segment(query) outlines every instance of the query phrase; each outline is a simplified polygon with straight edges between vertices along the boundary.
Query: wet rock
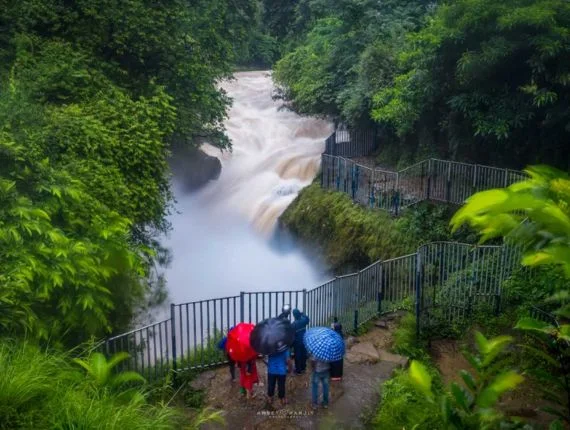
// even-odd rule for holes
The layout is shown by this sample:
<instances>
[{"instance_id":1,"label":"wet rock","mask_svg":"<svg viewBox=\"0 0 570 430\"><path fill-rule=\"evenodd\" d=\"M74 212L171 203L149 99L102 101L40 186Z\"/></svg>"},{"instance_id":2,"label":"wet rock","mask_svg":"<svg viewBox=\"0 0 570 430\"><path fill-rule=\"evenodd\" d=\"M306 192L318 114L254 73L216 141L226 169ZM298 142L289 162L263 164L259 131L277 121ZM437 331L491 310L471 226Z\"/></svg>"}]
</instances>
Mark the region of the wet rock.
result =
<instances>
[{"instance_id":1,"label":"wet rock","mask_svg":"<svg viewBox=\"0 0 570 430\"><path fill-rule=\"evenodd\" d=\"M385 320L380 320L375 323L375 327L376 327L384 329L388 329L388 322Z\"/></svg>"},{"instance_id":2,"label":"wet rock","mask_svg":"<svg viewBox=\"0 0 570 430\"><path fill-rule=\"evenodd\" d=\"M173 149L173 155L170 161L171 169L175 178L183 184L186 191L191 192L197 190L212 180L217 180L220 175L222 166L220 160L201 151L193 148L179 148Z\"/></svg>"},{"instance_id":3,"label":"wet rock","mask_svg":"<svg viewBox=\"0 0 570 430\"><path fill-rule=\"evenodd\" d=\"M211 370L209 371L205 371L198 374L195 379L193 379L190 383L191 388L198 390L206 389L210 387L212 381L216 376L216 370Z\"/></svg>"},{"instance_id":4,"label":"wet rock","mask_svg":"<svg viewBox=\"0 0 570 430\"><path fill-rule=\"evenodd\" d=\"M394 363L396 366L406 368L408 365L409 359L404 356L392 353L383 349L378 349L378 353L381 361L384 361Z\"/></svg>"},{"instance_id":5,"label":"wet rock","mask_svg":"<svg viewBox=\"0 0 570 430\"><path fill-rule=\"evenodd\" d=\"M349 337L345 339L345 347L348 349L352 347L353 345L357 343L357 339L355 337L351 336L349 336Z\"/></svg>"},{"instance_id":6,"label":"wet rock","mask_svg":"<svg viewBox=\"0 0 570 430\"><path fill-rule=\"evenodd\" d=\"M375 363L380 360L380 356L378 352L372 343L368 342L362 342L364 343L359 343L353 346L346 355L347 362L355 363Z\"/></svg>"},{"instance_id":7,"label":"wet rock","mask_svg":"<svg viewBox=\"0 0 570 430\"><path fill-rule=\"evenodd\" d=\"M406 315L408 312L406 311L401 310L397 311L391 312L382 316L381 320L387 321L391 321L399 319Z\"/></svg>"}]
</instances>

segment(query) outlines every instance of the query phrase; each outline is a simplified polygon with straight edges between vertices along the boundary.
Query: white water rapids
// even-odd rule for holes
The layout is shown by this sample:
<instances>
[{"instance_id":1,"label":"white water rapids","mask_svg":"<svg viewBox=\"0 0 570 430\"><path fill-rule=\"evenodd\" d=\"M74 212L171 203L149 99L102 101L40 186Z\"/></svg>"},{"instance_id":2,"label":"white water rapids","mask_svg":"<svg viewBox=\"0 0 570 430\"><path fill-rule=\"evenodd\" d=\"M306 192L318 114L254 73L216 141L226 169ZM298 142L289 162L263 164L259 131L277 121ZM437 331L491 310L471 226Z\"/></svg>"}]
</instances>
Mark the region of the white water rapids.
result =
<instances>
[{"instance_id":1,"label":"white water rapids","mask_svg":"<svg viewBox=\"0 0 570 430\"><path fill-rule=\"evenodd\" d=\"M197 193L188 194L177 180L173 179L177 213L170 217L173 229L164 244L172 251L173 260L166 273L171 303L179 303L238 294L242 291L268 291L313 288L321 279L321 273L309 257L295 249L284 250L271 245L270 239L278 218L302 188L310 184L318 170L325 139L332 131L332 125L326 121L301 117L286 109L280 109L282 102L272 100L273 84L269 72L244 72L235 74L236 79L224 83L223 87L234 100L226 122L227 132L233 144L233 152L222 152L206 144L202 149L210 155L217 156L222 161L222 170L219 180L211 182Z\"/></svg>"}]
</instances>

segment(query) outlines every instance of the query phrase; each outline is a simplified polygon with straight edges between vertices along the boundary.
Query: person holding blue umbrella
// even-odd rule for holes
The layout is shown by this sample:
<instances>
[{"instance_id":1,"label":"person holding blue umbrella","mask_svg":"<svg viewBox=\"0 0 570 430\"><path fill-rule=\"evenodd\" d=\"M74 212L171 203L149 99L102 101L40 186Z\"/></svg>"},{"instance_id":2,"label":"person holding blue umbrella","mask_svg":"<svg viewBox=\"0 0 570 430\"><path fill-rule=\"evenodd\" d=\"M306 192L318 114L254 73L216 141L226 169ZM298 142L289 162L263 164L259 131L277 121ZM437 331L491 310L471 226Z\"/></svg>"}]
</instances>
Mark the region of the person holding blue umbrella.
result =
<instances>
[{"instance_id":1,"label":"person holding blue umbrella","mask_svg":"<svg viewBox=\"0 0 570 430\"><path fill-rule=\"evenodd\" d=\"M324 327L316 327L307 330L304 337L304 343L307 350L312 356L313 371L311 380L312 388L312 403L314 409L318 408L319 392L319 385L321 384L323 388L323 397L322 404L323 408L328 408L329 398L330 363L337 361L343 358L345 351L345 346L342 337L332 329Z\"/></svg>"}]
</instances>

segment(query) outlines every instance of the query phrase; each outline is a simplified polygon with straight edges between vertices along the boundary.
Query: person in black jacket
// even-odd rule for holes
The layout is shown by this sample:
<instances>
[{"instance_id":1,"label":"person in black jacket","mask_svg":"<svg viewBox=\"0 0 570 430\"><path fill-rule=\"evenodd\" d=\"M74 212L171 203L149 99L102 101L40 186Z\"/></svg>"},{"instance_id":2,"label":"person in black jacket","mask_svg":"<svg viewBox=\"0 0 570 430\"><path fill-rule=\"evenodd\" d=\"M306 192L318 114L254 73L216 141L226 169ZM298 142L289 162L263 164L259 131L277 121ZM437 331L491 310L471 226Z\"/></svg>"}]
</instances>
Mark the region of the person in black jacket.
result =
<instances>
[{"instance_id":1,"label":"person in black jacket","mask_svg":"<svg viewBox=\"0 0 570 430\"><path fill-rule=\"evenodd\" d=\"M289 317L291 313L291 306L287 304L285 304L282 309L282 313L277 317L280 319L289 319Z\"/></svg>"},{"instance_id":2,"label":"person in black jacket","mask_svg":"<svg viewBox=\"0 0 570 430\"><path fill-rule=\"evenodd\" d=\"M303 340L307 326L310 321L308 316L294 308L293 312L294 320L292 324L295 329L295 337L293 345L294 352L295 372L298 376L304 373L306 369L307 353Z\"/></svg>"}]
</instances>

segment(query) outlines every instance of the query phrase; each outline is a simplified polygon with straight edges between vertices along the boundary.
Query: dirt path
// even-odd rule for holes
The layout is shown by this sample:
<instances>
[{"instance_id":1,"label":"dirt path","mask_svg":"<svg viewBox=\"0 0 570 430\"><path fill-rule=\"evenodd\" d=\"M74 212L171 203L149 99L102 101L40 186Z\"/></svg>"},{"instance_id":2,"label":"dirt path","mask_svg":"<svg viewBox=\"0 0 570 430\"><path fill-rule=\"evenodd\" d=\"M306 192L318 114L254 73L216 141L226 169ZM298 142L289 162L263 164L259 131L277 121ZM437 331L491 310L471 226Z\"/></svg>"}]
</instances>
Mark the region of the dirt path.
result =
<instances>
[{"instance_id":1,"label":"dirt path","mask_svg":"<svg viewBox=\"0 0 570 430\"><path fill-rule=\"evenodd\" d=\"M311 409L310 374L287 377L286 390L289 404L282 408L276 398L273 407L267 404L265 395L267 380L266 364L258 359L258 370L261 382L254 389L257 398L247 401L239 392L239 383L230 383L228 370L226 367L204 372L193 381L192 387L206 390L206 405L224 411L226 426L209 425L208 429L228 428L234 430L246 430L333 429L365 429L366 419L377 407L382 383L391 376L395 368L407 364L407 359L387 352L392 342L392 331L395 325L394 320L387 320L384 328L375 327L357 339L348 339L344 368L344 379L340 382L331 381L330 392L330 405L328 409L319 408L316 412Z\"/></svg>"}]
</instances>

